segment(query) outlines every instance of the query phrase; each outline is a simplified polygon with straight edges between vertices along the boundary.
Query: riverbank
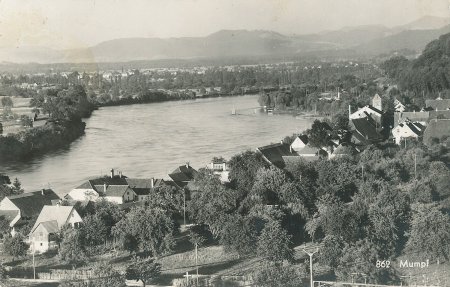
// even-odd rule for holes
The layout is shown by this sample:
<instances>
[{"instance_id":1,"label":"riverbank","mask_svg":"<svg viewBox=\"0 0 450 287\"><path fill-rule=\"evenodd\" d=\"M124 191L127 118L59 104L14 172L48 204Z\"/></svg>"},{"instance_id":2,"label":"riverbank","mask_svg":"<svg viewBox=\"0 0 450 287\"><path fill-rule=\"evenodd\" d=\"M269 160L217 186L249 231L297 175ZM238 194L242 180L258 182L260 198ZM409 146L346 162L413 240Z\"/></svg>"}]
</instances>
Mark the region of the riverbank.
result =
<instances>
[{"instance_id":1,"label":"riverbank","mask_svg":"<svg viewBox=\"0 0 450 287\"><path fill-rule=\"evenodd\" d=\"M220 93L208 94L200 96L196 96L195 94L187 95L189 94L182 94L172 95L168 93L160 91L148 91L148 92L138 96L134 97L130 97L122 98L115 100L108 101L103 103L97 103L96 107L124 106L127 105L142 104L159 103L172 101L195 100L210 98L229 97L233 97L249 95L255 95L258 93L254 91L246 92L241 94L225 93Z\"/></svg>"},{"instance_id":2,"label":"riverbank","mask_svg":"<svg viewBox=\"0 0 450 287\"><path fill-rule=\"evenodd\" d=\"M74 121L65 121L61 120L57 121L48 121L45 125L38 127L30 128L24 131L19 132L16 134L8 135L4 137L0 135L0 160L5 161L10 161L25 160L35 155L45 153L66 146L76 139L83 135L85 131L86 124L81 119Z\"/></svg>"}]
</instances>

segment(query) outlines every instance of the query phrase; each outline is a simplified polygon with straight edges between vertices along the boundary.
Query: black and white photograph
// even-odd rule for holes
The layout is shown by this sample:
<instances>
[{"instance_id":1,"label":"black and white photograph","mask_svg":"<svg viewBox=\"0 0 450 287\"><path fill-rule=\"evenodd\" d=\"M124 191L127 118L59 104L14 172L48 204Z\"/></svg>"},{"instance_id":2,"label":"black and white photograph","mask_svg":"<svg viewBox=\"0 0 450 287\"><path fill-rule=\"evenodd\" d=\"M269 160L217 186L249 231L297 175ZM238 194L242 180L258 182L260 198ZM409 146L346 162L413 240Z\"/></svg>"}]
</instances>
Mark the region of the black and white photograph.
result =
<instances>
[{"instance_id":1,"label":"black and white photograph","mask_svg":"<svg viewBox=\"0 0 450 287\"><path fill-rule=\"evenodd\" d=\"M0 0L0 287L170 287L450 287L450 0Z\"/></svg>"}]
</instances>

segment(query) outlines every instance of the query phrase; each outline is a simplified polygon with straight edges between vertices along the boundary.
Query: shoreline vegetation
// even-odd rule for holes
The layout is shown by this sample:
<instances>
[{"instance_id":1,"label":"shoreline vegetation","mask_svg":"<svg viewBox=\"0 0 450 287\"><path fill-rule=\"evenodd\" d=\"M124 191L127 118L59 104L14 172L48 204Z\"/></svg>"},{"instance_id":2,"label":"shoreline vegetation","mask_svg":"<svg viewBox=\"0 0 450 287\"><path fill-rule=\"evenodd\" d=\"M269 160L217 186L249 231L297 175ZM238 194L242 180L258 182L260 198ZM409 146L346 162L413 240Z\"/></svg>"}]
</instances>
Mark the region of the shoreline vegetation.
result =
<instances>
[{"instance_id":1,"label":"shoreline vegetation","mask_svg":"<svg viewBox=\"0 0 450 287\"><path fill-rule=\"evenodd\" d=\"M32 127L14 134L4 136L0 136L0 160L5 161L12 161L25 160L35 155L55 150L63 147L69 144L84 134L86 124L81 119L89 117L96 108L94 104L90 103L87 98L84 88L80 86L74 86L67 89L53 90L47 90L45 94L40 94L36 95L31 99L30 103L35 113L35 119L40 113L49 116L44 125Z\"/></svg>"},{"instance_id":2,"label":"shoreline vegetation","mask_svg":"<svg viewBox=\"0 0 450 287\"><path fill-rule=\"evenodd\" d=\"M142 93L135 97L128 97L109 101L101 103L98 102L94 103L88 101L84 88L80 86L75 86L65 90L50 90L44 95L38 95L32 98L31 102L31 106L50 116L44 125L36 127L32 127L18 133L5 136L0 136L0 160L7 161L20 161L29 159L33 156L57 150L71 144L75 140L82 136L85 132L86 123L81 120L84 118L89 118L94 111L102 107L121 106L139 104L147 104L171 101L188 100L193 100L206 98L229 97L249 95L254 95L256 91L251 90L240 94L228 93L220 93L203 95L202 97L179 95L169 95L168 93L160 91L149 91ZM297 109L292 109L288 110L276 110L273 114L291 114L296 116L315 117L309 112ZM72 104L69 97L77 99Z\"/></svg>"}]
</instances>

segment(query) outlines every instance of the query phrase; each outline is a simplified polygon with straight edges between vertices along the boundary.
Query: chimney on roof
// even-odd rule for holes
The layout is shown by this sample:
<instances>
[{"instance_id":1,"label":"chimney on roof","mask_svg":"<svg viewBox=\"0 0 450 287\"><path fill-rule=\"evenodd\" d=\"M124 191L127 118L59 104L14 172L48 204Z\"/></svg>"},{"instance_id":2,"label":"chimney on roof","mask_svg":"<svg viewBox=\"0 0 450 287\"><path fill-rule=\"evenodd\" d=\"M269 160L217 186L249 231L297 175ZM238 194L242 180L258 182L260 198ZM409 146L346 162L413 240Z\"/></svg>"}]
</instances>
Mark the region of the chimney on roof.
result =
<instances>
[{"instance_id":1,"label":"chimney on roof","mask_svg":"<svg viewBox=\"0 0 450 287\"><path fill-rule=\"evenodd\" d=\"M283 140L280 140L280 144L283 144L284 143Z\"/></svg>"},{"instance_id":2,"label":"chimney on roof","mask_svg":"<svg viewBox=\"0 0 450 287\"><path fill-rule=\"evenodd\" d=\"M44 197L45 193L45 189L42 189L41 191L41 195L43 195Z\"/></svg>"},{"instance_id":3,"label":"chimney on roof","mask_svg":"<svg viewBox=\"0 0 450 287\"><path fill-rule=\"evenodd\" d=\"M110 174L112 179L114 176L114 169L111 169Z\"/></svg>"},{"instance_id":4,"label":"chimney on roof","mask_svg":"<svg viewBox=\"0 0 450 287\"><path fill-rule=\"evenodd\" d=\"M185 165L187 169L188 168L190 167L190 163L188 162L187 161Z\"/></svg>"},{"instance_id":5,"label":"chimney on roof","mask_svg":"<svg viewBox=\"0 0 450 287\"><path fill-rule=\"evenodd\" d=\"M154 178L151 178L150 183L150 187L153 188L154 186Z\"/></svg>"},{"instance_id":6,"label":"chimney on roof","mask_svg":"<svg viewBox=\"0 0 450 287\"><path fill-rule=\"evenodd\" d=\"M122 171L119 171L119 177L122 178Z\"/></svg>"}]
</instances>

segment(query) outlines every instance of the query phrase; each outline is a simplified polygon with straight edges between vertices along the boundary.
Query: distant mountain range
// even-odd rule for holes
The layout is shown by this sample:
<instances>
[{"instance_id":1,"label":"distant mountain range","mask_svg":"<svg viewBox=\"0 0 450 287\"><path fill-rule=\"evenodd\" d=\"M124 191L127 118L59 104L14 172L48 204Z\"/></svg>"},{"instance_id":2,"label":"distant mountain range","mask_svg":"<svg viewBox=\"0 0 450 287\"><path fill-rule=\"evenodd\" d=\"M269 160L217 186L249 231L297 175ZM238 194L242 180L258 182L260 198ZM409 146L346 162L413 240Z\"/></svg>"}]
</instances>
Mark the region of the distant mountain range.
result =
<instances>
[{"instance_id":1,"label":"distant mountain range","mask_svg":"<svg viewBox=\"0 0 450 287\"><path fill-rule=\"evenodd\" d=\"M307 35L283 35L277 32L260 30L251 31L243 30L222 30L205 37L166 38L127 38L110 40L85 49L69 50L55 50L50 48L40 47L0 48L0 61L23 63L32 62L45 63L70 62L74 63L87 62L120 62L144 60L172 59L213 58L256 56L274 56L312 54L323 51L329 52L347 50L354 51L355 55L375 55L402 50L408 50L412 52L421 52L426 44L441 35L450 32L450 18L444 18L427 16L405 25L389 28L377 25L347 27L339 30Z\"/></svg>"}]
</instances>

